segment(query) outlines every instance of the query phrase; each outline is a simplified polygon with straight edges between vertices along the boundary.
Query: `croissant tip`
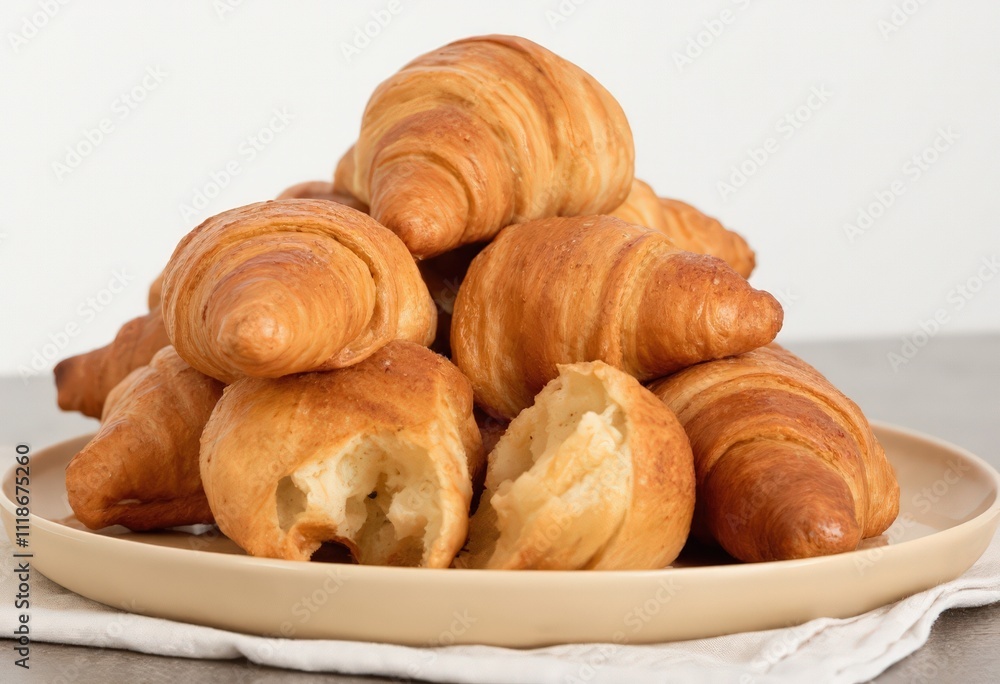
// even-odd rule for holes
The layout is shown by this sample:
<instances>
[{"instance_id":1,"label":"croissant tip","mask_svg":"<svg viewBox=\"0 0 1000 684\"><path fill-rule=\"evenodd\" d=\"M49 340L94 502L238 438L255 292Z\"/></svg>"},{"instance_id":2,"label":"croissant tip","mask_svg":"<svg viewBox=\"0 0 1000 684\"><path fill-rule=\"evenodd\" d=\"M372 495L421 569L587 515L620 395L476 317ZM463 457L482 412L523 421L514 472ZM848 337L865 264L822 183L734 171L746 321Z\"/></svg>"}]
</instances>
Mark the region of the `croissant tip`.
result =
<instances>
[{"instance_id":1,"label":"croissant tip","mask_svg":"<svg viewBox=\"0 0 1000 684\"><path fill-rule=\"evenodd\" d=\"M57 393L57 406L64 411L81 411L85 416L99 417L99 408L96 416L92 406L88 405L84 398L87 382L86 378L81 378L81 369L86 368L79 363L79 357L70 357L61 361L54 367L53 372Z\"/></svg>"},{"instance_id":2,"label":"croissant tip","mask_svg":"<svg viewBox=\"0 0 1000 684\"><path fill-rule=\"evenodd\" d=\"M776 332L782 328L784 316L784 310L779 300L770 293L764 292L766 296L766 305Z\"/></svg>"},{"instance_id":3,"label":"croissant tip","mask_svg":"<svg viewBox=\"0 0 1000 684\"><path fill-rule=\"evenodd\" d=\"M291 331L274 315L265 308L257 308L250 311L232 312L222 320L215 338L221 349L229 357L235 360L241 360L249 364L266 364L282 357L291 346Z\"/></svg>"},{"instance_id":4,"label":"croissant tip","mask_svg":"<svg viewBox=\"0 0 1000 684\"><path fill-rule=\"evenodd\" d=\"M817 515L818 511L813 507L804 506L794 514L773 523L768 532L771 553L775 560L802 558L831 555L855 550L861 540L861 531L852 515L845 515L843 511L837 511L822 517Z\"/></svg>"},{"instance_id":5,"label":"croissant tip","mask_svg":"<svg viewBox=\"0 0 1000 684\"><path fill-rule=\"evenodd\" d=\"M391 229L403 242L414 257L419 260L430 258L448 251L457 245L452 238L457 234L441 222L430 220L416 212L404 210L387 215L379 221Z\"/></svg>"},{"instance_id":6,"label":"croissant tip","mask_svg":"<svg viewBox=\"0 0 1000 684\"><path fill-rule=\"evenodd\" d=\"M75 357L69 357L57 363L53 369L54 378L57 388L62 388L66 382L68 376L71 372L74 365L74 361Z\"/></svg>"}]
</instances>

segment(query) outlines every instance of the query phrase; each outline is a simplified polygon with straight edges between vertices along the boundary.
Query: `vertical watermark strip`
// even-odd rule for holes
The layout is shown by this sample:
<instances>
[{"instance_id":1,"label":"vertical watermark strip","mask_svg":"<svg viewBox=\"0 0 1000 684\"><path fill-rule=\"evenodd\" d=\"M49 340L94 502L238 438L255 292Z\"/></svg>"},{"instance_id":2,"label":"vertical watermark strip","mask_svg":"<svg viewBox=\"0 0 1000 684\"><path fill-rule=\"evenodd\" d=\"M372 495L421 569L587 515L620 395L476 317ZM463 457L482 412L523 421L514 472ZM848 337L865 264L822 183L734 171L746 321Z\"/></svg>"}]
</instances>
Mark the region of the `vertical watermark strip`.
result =
<instances>
[{"instance_id":1,"label":"vertical watermark strip","mask_svg":"<svg viewBox=\"0 0 1000 684\"><path fill-rule=\"evenodd\" d=\"M25 444L19 444L15 448L14 501L15 505L14 536L14 548L12 560L15 567L14 574L18 582L14 600L17 621L12 631L14 642L15 666L30 670L30 609L31 575L30 559L34 556L30 551L30 448Z\"/></svg>"}]
</instances>

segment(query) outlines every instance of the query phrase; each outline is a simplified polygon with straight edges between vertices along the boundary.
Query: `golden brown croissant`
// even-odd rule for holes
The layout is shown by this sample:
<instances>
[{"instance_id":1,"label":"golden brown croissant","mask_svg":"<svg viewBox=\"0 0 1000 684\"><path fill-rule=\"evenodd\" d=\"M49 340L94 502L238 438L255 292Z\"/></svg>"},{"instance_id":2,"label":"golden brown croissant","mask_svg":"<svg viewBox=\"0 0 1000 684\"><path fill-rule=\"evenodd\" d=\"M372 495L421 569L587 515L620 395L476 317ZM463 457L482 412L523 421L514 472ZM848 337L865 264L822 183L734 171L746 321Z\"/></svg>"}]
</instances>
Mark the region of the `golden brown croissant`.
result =
<instances>
[{"instance_id":1,"label":"golden brown croissant","mask_svg":"<svg viewBox=\"0 0 1000 684\"><path fill-rule=\"evenodd\" d=\"M412 257L398 238L364 214L337 203L322 200L292 199L251 204L210 218L181 240L165 271L163 309L168 334L181 357L206 374L228 383L242 376L275 377L298 372L344 367L362 360L395 338L430 344L435 333L435 308Z\"/></svg>"},{"instance_id":2,"label":"golden brown croissant","mask_svg":"<svg viewBox=\"0 0 1000 684\"><path fill-rule=\"evenodd\" d=\"M891 525L898 512L899 490L894 473L860 409L813 368L775 344L739 356L700 364L654 383L651 388L677 415L691 440L698 485L695 528L712 536L728 553L745 562L802 558L854 550L862 538L879 535Z\"/></svg>"},{"instance_id":3,"label":"golden brown croissant","mask_svg":"<svg viewBox=\"0 0 1000 684\"><path fill-rule=\"evenodd\" d=\"M98 419L102 414L108 393L134 370L146 365L160 349L170 344L158 306L145 315L135 318L124 325L110 344L90 352L65 359L55 366L54 372L58 395L58 405L63 410L74 410Z\"/></svg>"},{"instance_id":4,"label":"golden brown croissant","mask_svg":"<svg viewBox=\"0 0 1000 684\"><path fill-rule=\"evenodd\" d=\"M630 376L603 363L593 362L559 366L559 375L537 395L534 405L517 416L490 454L485 491L470 529L469 551L456 560L457 566L502 569L652 569L664 567L675 559L687 539L695 503L695 485L691 447L677 419L656 397Z\"/></svg>"},{"instance_id":5,"label":"golden brown croissant","mask_svg":"<svg viewBox=\"0 0 1000 684\"><path fill-rule=\"evenodd\" d=\"M326 541L346 544L362 564L448 566L466 538L473 482L485 465L479 435L472 413L472 390L466 378L447 360L413 343L393 342L351 368L270 379L245 378L228 387L205 430L202 441L201 466L206 491L220 529L252 555L307 561Z\"/></svg>"},{"instance_id":6,"label":"golden brown croissant","mask_svg":"<svg viewBox=\"0 0 1000 684\"><path fill-rule=\"evenodd\" d=\"M275 198L279 200L288 199L318 199L332 201L348 206L363 213L368 213L368 206L356 198L347 193L335 190L333 184L328 181L315 180L303 182L289 187Z\"/></svg>"},{"instance_id":7,"label":"golden brown croissant","mask_svg":"<svg viewBox=\"0 0 1000 684\"><path fill-rule=\"evenodd\" d=\"M369 204L374 218L398 234L418 259L436 255L462 244L488 240L507 224L551 216L608 213L626 199L633 176L634 150L630 127L618 103L591 75L536 44L520 37L492 35L458 41L414 59L378 87L366 106L358 141L338 167L335 186Z\"/></svg>"},{"instance_id":8,"label":"golden brown croissant","mask_svg":"<svg viewBox=\"0 0 1000 684\"><path fill-rule=\"evenodd\" d=\"M213 522L213 518L203 491L199 471L199 441L202 430L222 392L222 385L188 366L169 346L155 354L148 366L135 370L108 395L101 430L72 460L66 470L66 487L69 502L78 519L93 530L119 523L135 531Z\"/></svg>"},{"instance_id":9,"label":"golden brown croissant","mask_svg":"<svg viewBox=\"0 0 1000 684\"><path fill-rule=\"evenodd\" d=\"M755 267L755 254L740 235L723 227L719 221L678 200L658 197L651 187L641 180L634 179L631 190L625 202L609 214L633 224L647 227L666 234L679 248L688 251L716 256L727 262L734 270L745 278L749 277Z\"/></svg>"},{"instance_id":10,"label":"golden brown croissant","mask_svg":"<svg viewBox=\"0 0 1000 684\"><path fill-rule=\"evenodd\" d=\"M599 359L645 381L701 361L741 353L771 342L782 325L782 308L771 295L754 289L719 258L679 251L663 234L606 216L549 219L511 226L503 231L472 263L455 303L451 340L453 359L473 383L478 404L495 416L511 418L531 403L534 394L556 375L557 364Z\"/></svg>"}]
</instances>

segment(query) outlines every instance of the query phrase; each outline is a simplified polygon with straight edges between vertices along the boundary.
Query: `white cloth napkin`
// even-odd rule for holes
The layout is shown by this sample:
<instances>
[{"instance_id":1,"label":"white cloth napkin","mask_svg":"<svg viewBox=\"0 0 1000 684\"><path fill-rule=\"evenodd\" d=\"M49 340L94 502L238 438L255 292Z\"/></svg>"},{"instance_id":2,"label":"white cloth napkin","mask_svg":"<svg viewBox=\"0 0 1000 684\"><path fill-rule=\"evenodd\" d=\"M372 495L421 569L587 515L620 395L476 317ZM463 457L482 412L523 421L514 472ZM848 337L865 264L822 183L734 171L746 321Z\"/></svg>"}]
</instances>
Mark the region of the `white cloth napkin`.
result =
<instances>
[{"instance_id":1,"label":"white cloth napkin","mask_svg":"<svg viewBox=\"0 0 1000 684\"><path fill-rule=\"evenodd\" d=\"M288 669L411 678L440 682L517 684L530 682L568 684L615 682L733 682L739 684L816 681L865 682L925 644L935 619L947 608L978 606L1000 601L1000 534L979 561L959 579L857 617L846 619L817 619L794 628L739 634L702 640L641 646L574 644L530 650L518 650L481 646L418 648L372 643L264 638L137 615L113 609L74 594L36 573L32 576L31 639L38 641L122 649L168 656L209 659L247 658L254 663ZM11 547L4 534L0 536L0 594L9 598L16 593L17 577L12 573ZM0 601L0 626L14 625L17 616L12 601Z\"/></svg>"}]
</instances>

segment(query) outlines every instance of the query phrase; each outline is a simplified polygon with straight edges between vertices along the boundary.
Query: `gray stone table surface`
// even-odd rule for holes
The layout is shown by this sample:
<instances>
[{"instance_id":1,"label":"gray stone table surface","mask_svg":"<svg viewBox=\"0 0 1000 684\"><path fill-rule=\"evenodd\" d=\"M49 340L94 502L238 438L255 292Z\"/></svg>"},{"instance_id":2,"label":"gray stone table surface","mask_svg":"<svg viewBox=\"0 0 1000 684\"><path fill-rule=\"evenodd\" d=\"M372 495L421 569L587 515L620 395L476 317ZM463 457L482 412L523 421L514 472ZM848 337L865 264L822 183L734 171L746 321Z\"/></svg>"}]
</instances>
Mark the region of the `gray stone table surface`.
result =
<instances>
[{"instance_id":1,"label":"gray stone table surface","mask_svg":"<svg viewBox=\"0 0 1000 684\"><path fill-rule=\"evenodd\" d=\"M887 355L901 352L901 339L789 344L790 348L822 371L830 380L858 402L870 418L904 426L954 442L1000 467L1000 335L933 338L905 363L893 368ZM158 682L201 681L254 683L375 682L391 680L283 671L255 666L245 661L191 661L126 652L46 644L34 644L30 682ZM933 682L994 683L1000 680L1000 604L981 608L949 611L935 625L928 643L921 649L877 677L878 682ZM46 376L24 380L17 378L0 378L0 445L26 441L36 449L94 429L97 422L56 411L53 386ZM0 666L0 681L10 681L7 657Z\"/></svg>"}]
</instances>

